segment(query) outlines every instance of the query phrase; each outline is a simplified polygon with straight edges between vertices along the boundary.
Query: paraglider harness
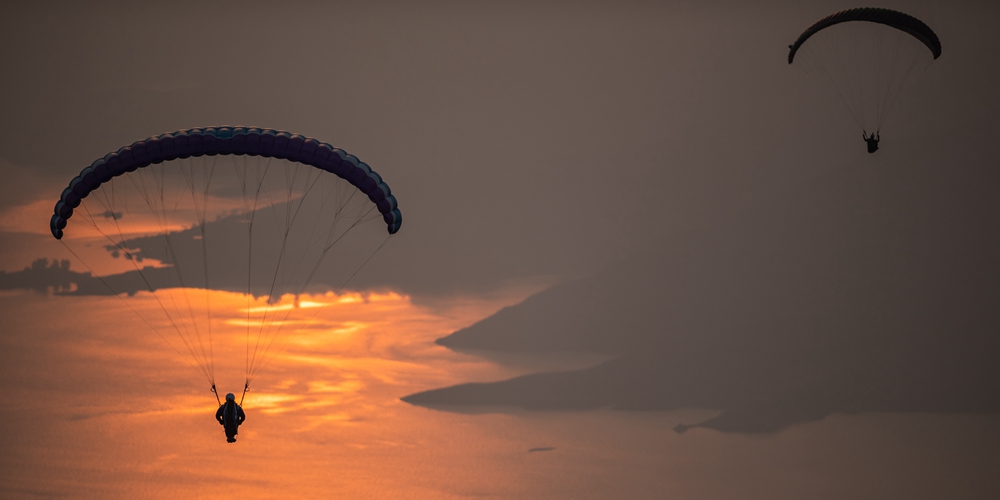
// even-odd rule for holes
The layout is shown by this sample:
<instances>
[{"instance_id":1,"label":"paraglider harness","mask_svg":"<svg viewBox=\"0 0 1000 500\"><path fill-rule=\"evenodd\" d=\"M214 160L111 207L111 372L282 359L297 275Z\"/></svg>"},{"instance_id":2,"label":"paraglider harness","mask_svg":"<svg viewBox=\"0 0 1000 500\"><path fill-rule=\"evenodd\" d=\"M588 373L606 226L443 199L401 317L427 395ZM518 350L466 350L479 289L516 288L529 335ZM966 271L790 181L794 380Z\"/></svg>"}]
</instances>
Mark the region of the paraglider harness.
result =
<instances>
[{"instance_id":1,"label":"paraglider harness","mask_svg":"<svg viewBox=\"0 0 1000 500\"><path fill-rule=\"evenodd\" d=\"M235 399L231 400L227 397L226 403L222 403L220 399L216 388L213 383L211 390L216 396L219 407L216 414L216 418L219 423L224 426L227 442L232 443L236 441L236 436L238 432L238 427L242 424L245 419L245 414L242 409L242 405L246 393L249 389L248 382L246 382L239 403L235 403Z\"/></svg>"},{"instance_id":2,"label":"paraglider harness","mask_svg":"<svg viewBox=\"0 0 1000 500\"><path fill-rule=\"evenodd\" d=\"M874 133L869 137L863 129L863 137L867 144L868 149L868 153L875 153L878 149L878 144L880 139L880 135L878 132Z\"/></svg>"}]
</instances>

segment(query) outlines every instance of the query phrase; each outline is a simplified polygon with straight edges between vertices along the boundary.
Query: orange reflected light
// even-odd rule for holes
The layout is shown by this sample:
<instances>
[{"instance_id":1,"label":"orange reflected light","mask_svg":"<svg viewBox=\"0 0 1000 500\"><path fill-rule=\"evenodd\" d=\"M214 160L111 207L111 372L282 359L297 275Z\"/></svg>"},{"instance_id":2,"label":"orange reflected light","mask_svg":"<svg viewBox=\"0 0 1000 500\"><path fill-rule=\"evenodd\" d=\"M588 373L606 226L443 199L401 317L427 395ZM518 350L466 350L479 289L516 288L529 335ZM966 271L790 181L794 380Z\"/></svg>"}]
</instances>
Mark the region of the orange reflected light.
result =
<instances>
[{"instance_id":1,"label":"orange reflected light","mask_svg":"<svg viewBox=\"0 0 1000 500\"><path fill-rule=\"evenodd\" d=\"M241 395L247 347L247 326L228 323L238 318L260 319L275 307L295 304L290 295L268 306L266 298L252 298L240 293L173 288L127 296L10 296L1 304L14 317L38 320L16 340L34 341L39 348L18 351L53 380L71 380L72 384L54 384L51 392L40 393L35 387L7 394L25 408L36 408L41 417L38 435L52 434L76 444L71 447L40 448L38 464L52 459L54 450L66 451L86 470L154 471L158 476L190 478L192 486L182 492L192 497L205 496L206 475L228 478L226 488L212 493L225 494L244 477L265 477L290 497L302 496L364 498L379 471L408 471L398 483L407 489L427 471L413 466L447 467L463 442L480 439L463 417L412 407L398 399L406 394L462 382L496 380L524 374L525 368L511 369L434 344L433 340L478 321L538 290L521 288L501 297L464 296L426 307L399 293L319 293L298 298L317 307L280 308L309 327L288 329L289 342L252 382L243 404L248 416L235 445L228 445L214 417L217 405L208 383L144 323L148 324L187 354L159 304L190 302L201 327L211 324L215 376L219 392ZM348 472L337 475L337 491L301 489L304 477L326 477L330 470ZM510 446L505 419L488 421L483 436L497 440L490 449ZM150 476L140 474L134 481L136 496L147 490ZM268 492L257 487L240 493L247 498L268 498ZM171 483L162 497L175 496L179 483ZM476 460L474 455L462 455L461 462ZM201 338L209 346L206 327ZM398 480L394 472L385 480Z\"/></svg>"},{"instance_id":2,"label":"orange reflected light","mask_svg":"<svg viewBox=\"0 0 1000 500\"><path fill-rule=\"evenodd\" d=\"M266 297L251 298L241 293L195 289L166 289L153 292L141 292L123 299L193 366L201 362L213 365L220 394L242 387L248 358L258 348L257 358L267 360L259 376L252 381L245 404L264 413L276 414L294 411L327 414L331 407L360 409L352 403L364 398L360 393L377 387L380 392L394 386L412 385L413 373L434 373L434 369L417 359L427 350L447 351L431 341L476 320L479 316L457 315L452 311L442 314L414 305L408 296L393 292L375 293L325 293L300 296L298 301L290 294L271 304ZM154 334L147 334L149 347L165 350ZM195 361L205 353L211 353L210 360ZM173 322L164 313L164 303L168 312L174 313ZM408 391L397 388L400 396Z\"/></svg>"}]
</instances>

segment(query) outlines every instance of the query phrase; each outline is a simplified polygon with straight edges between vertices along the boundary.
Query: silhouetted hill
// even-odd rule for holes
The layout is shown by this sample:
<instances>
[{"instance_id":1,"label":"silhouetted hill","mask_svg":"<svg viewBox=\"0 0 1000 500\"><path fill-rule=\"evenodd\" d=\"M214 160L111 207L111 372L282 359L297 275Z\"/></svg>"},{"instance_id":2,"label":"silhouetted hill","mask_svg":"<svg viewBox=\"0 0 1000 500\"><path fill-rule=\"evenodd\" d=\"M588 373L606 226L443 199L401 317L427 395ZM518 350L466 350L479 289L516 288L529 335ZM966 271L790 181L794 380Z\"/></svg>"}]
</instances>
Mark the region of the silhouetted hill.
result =
<instances>
[{"instance_id":1,"label":"silhouetted hill","mask_svg":"<svg viewBox=\"0 0 1000 500\"><path fill-rule=\"evenodd\" d=\"M997 170L981 162L961 169L937 167L930 159L894 158L889 164L869 157L753 206L721 227L686 235L623 261L593 277L547 290L438 341L444 346L515 351L591 350L622 355L597 367L573 372L536 374L490 384L468 384L410 395L403 400L425 405L509 405L540 409L616 408L625 409L668 409L694 406L724 411L701 426L731 431L769 431L839 412L878 411L974 412L1000 410L993 395L1000 392L1000 307L1000 260L1000 226L996 222L995 191L1000 185Z\"/></svg>"}]
</instances>

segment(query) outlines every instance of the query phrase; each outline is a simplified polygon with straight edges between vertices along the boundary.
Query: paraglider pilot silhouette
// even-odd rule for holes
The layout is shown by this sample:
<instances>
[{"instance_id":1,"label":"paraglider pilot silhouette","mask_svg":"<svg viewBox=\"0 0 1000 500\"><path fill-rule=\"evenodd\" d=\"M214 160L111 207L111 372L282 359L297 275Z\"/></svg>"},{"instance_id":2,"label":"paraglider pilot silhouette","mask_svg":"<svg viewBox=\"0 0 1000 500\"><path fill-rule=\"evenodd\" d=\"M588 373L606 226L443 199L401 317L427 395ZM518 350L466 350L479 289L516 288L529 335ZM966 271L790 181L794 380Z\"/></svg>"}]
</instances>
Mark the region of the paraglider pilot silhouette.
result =
<instances>
[{"instance_id":1,"label":"paraglider pilot silhouette","mask_svg":"<svg viewBox=\"0 0 1000 500\"><path fill-rule=\"evenodd\" d=\"M216 418L219 423L224 426L227 442L231 443L236 442L236 436L238 432L238 427L242 424L245 419L245 414L240 405L235 402L235 394L229 393L225 396L226 402L219 407L216 414Z\"/></svg>"},{"instance_id":2,"label":"paraglider pilot silhouette","mask_svg":"<svg viewBox=\"0 0 1000 500\"><path fill-rule=\"evenodd\" d=\"M273 310L265 310L258 329L249 310L246 321L246 378L240 401L231 393L223 401L216 390L212 324L229 314L227 309L212 308L210 291L223 289L208 280L210 266L216 276L240 270L240 259L231 257L245 252L248 305L270 281L269 299L307 290L324 257L351 227L382 220L389 237L400 229L402 219L397 200L380 175L359 159L325 142L288 132L264 128L223 126L180 130L134 142L94 161L69 182L54 206L49 228L54 238L62 241L69 220L82 222L78 228L92 227L94 232L79 240L78 250L93 237L109 238L109 258L124 256L135 264L142 256L169 261L169 274L163 274L154 266L133 266L147 290L132 281L99 280L136 313L129 300L139 292L147 292L157 300L167 321L139 314L141 320L208 381L217 403L216 420L224 427L228 442L233 443L246 416L241 405L252 380L288 342L295 319L289 316L277 321ZM119 225L122 214L135 214L202 230L193 246L185 232L161 227L161 234L127 236ZM224 192L227 198L242 192L242 199L255 198L254 207L230 214L224 203L209 209L207 202ZM263 223L263 230L253 230L253 214L268 212L277 220L285 219L285 226ZM233 156L232 174L215 173L215 158L219 156ZM289 262L315 271L283 274ZM204 238L207 226L220 227L213 244ZM242 226L246 231L246 240L220 228ZM356 241L359 249L375 244L373 237ZM388 240L384 240L360 265L364 266ZM277 258L260 260L259 254L268 254L273 247ZM274 265L274 278L258 270ZM70 240L65 249L78 257ZM185 301L174 301L174 293L183 294ZM174 340L168 339L167 325L172 327ZM202 281L183 278L202 274ZM327 203L338 205L338 210L329 211ZM205 294L180 291L202 289ZM277 276L288 282L277 286ZM90 267L102 261L88 259ZM252 341L251 328L258 330ZM249 279L258 273L262 280ZM260 214L258 221L271 218Z\"/></svg>"},{"instance_id":3,"label":"paraglider pilot silhouette","mask_svg":"<svg viewBox=\"0 0 1000 500\"><path fill-rule=\"evenodd\" d=\"M878 151L878 145L880 138L879 133L871 133L870 138L864 130L863 133L863 137L867 144L869 154Z\"/></svg>"}]
</instances>

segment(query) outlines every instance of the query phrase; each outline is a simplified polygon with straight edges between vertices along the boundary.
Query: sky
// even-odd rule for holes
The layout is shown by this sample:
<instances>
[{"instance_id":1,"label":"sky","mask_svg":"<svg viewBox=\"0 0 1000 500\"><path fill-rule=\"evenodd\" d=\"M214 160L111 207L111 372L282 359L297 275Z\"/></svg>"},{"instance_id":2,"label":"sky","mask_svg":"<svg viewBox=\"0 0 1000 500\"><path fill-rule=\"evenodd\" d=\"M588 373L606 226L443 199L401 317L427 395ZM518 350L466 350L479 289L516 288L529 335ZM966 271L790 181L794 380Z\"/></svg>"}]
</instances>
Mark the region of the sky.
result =
<instances>
[{"instance_id":1,"label":"sky","mask_svg":"<svg viewBox=\"0 0 1000 500\"><path fill-rule=\"evenodd\" d=\"M624 491L626 498L738 498L749 489L767 498L981 498L997 494L997 434L996 304L996 207L1000 37L990 24L999 12L990 3L885 2L928 23L942 40L942 56L914 79L882 128L880 150L870 156L841 100L787 62L787 47L812 21L851 6L835 2L439 2L60 4L8 6L0 22L0 111L0 294L4 333L3 419L8 427L0 485L5 496L97 497L126 493L155 498L173 490L211 492L201 467L217 467L228 452L255 464L226 476L242 491L271 499L282 491L372 497L605 498ZM80 292L89 267L50 235L47 222L60 192L83 167L126 144L165 132L217 124L269 127L315 137L357 156L381 174L398 198L405 224L341 290L344 275L322 274L302 303L316 304L304 334L295 334L255 381L237 451L223 447L204 378L146 325L170 290L117 297ZM219 309L215 366L220 387L241 386L239 315L271 306L221 284L205 294ZM329 470L347 467L352 479L329 480Z\"/></svg>"}]
</instances>

